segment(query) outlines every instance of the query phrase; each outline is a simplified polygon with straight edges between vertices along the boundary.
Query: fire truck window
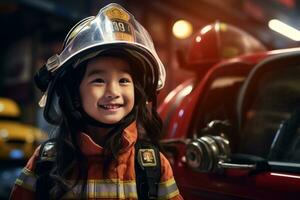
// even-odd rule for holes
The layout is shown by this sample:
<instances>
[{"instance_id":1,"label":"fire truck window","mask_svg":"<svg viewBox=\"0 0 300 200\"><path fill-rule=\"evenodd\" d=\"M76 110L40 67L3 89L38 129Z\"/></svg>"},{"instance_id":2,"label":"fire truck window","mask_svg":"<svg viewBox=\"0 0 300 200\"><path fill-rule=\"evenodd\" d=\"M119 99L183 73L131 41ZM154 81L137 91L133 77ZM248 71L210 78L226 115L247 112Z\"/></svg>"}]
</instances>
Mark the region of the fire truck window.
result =
<instances>
[{"instance_id":1,"label":"fire truck window","mask_svg":"<svg viewBox=\"0 0 300 200\"><path fill-rule=\"evenodd\" d=\"M204 113L203 117L205 125L211 121L216 119L221 120L227 120L232 121L235 117L236 112L235 110L236 104L237 94L241 86L241 85L245 78L243 77L219 77L213 81L208 92L206 94L205 99L203 103L203 109L204 107L203 113Z\"/></svg>"},{"instance_id":2,"label":"fire truck window","mask_svg":"<svg viewBox=\"0 0 300 200\"><path fill-rule=\"evenodd\" d=\"M242 152L252 154L273 160L295 162L300 162L300 158L299 154L300 150L300 135L298 130L298 125L289 126L290 130L288 131L279 130L283 123L289 120L293 120L291 117L297 116L297 110L300 106L300 66L284 66L281 68L271 69L265 72L258 80L258 86L251 90L255 95L249 107L246 112L245 121L242 130L243 137L241 147ZM278 156L278 152L283 153L279 149L284 149L284 154Z\"/></svg>"},{"instance_id":3,"label":"fire truck window","mask_svg":"<svg viewBox=\"0 0 300 200\"><path fill-rule=\"evenodd\" d=\"M235 138L236 133L234 133L237 127L236 128L237 123L236 108L237 95L242 84L246 77L241 75L239 76L220 76L216 78L212 81L208 90L206 93L199 109L201 109L201 112L199 112L196 121L198 134L201 134L201 132L208 123L214 120L228 121L231 125L232 132L227 135L231 141L231 143L235 143Z\"/></svg>"}]
</instances>

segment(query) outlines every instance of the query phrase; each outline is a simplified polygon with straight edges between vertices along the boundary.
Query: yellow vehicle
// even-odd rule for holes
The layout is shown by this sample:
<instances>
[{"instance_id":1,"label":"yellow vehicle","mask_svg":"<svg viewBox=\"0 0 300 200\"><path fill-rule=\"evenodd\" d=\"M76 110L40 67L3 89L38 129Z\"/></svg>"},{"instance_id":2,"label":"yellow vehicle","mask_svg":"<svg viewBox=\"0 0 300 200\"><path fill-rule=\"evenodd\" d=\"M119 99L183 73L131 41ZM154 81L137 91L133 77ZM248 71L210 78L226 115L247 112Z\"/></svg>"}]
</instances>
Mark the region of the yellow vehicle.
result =
<instances>
[{"instance_id":1,"label":"yellow vehicle","mask_svg":"<svg viewBox=\"0 0 300 200\"><path fill-rule=\"evenodd\" d=\"M0 98L0 160L27 160L33 153L36 147L43 141L47 139L47 135L41 130L32 126L19 122L18 118L20 117L21 113L20 109L16 102L10 99L6 98Z\"/></svg>"}]
</instances>

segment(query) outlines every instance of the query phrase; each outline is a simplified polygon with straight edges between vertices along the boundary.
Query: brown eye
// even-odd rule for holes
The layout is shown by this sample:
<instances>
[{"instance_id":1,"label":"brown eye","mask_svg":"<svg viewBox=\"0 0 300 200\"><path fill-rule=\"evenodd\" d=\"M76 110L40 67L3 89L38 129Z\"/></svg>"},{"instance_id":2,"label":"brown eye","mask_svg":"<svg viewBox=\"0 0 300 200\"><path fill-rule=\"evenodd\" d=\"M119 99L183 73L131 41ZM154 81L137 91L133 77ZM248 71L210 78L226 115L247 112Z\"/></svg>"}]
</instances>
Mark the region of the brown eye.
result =
<instances>
[{"instance_id":1,"label":"brown eye","mask_svg":"<svg viewBox=\"0 0 300 200\"><path fill-rule=\"evenodd\" d=\"M94 83L104 83L104 80L100 78L96 78L98 79L95 79L91 82Z\"/></svg>"},{"instance_id":2,"label":"brown eye","mask_svg":"<svg viewBox=\"0 0 300 200\"><path fill-rule=\"evenodd\" d=\"M119 82L123 84L126 84L131 82L131 80L127 78L121 78Z\"/></svg>"}]
</instances>

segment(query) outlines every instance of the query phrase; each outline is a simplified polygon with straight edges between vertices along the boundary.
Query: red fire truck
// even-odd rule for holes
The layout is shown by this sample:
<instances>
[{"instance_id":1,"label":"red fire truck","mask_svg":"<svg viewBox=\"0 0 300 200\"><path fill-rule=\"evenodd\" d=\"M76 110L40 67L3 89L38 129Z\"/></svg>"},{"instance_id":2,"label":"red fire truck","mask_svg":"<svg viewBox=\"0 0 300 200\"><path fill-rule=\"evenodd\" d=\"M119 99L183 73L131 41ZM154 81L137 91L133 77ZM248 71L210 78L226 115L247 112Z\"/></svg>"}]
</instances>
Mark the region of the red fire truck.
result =
<instances>
[{"instance_id":1,"label":"red fire truck","mask_svg":"<svg viewBox=\"0 0 300 200\"><path fill-rule=\"evenodd\" d=\"M169 94L159 108L159 112L165 124L162 144L171 163L178 186L185 199L298 199L300 194L300 47L291 49L268 51L239 56L214 63L204 73L181 84Z\"/></svg>"}]
</instances>

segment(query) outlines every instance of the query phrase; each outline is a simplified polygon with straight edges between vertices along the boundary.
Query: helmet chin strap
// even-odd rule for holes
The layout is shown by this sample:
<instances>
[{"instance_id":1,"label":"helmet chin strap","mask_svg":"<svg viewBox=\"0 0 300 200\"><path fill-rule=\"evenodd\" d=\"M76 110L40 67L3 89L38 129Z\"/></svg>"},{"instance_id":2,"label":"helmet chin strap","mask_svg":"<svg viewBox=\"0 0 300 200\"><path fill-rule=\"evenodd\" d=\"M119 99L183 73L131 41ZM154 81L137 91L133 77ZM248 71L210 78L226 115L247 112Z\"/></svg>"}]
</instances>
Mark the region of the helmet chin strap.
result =
<instances>
[{"instance_id":1,"label":"helmet chin strap","mask_svg":"<svg viewBox=\"0 0 300 200\"><path fill-rule=\"evenodd\" d=\"M137 111L136 106L135 106L130 113L123 118L118 122L113 124L109 124L101 122L96 120L90 116L82 109L81 113L81 120L83 121L84 125L90 125L96 127L105 128L110 129L108 134L107 135L107 139L113 135L117 133L120 137L123 132L123 130L127 127L136 119L136 115Z\"/></svg>"}]
</instances>

